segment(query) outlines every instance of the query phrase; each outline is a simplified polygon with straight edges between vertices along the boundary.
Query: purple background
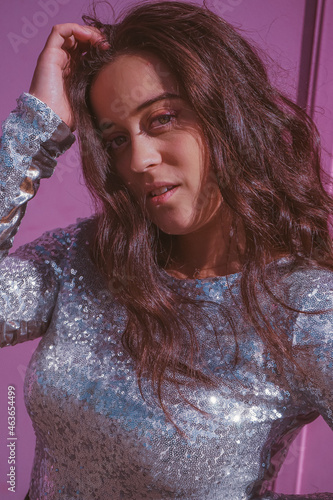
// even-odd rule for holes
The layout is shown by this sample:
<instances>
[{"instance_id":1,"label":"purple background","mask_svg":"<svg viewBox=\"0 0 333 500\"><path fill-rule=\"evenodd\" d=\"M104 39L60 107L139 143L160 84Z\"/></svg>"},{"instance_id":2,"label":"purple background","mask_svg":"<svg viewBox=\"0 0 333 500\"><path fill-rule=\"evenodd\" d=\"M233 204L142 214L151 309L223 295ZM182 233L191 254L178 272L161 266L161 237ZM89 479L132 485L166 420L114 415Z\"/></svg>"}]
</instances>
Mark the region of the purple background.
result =
<instances>
[{"instance_id":1,"label":"purple background","mask_svg":"<svg viewBox=\"0 0 333 500\"><path fill-rule=\"evenodd\" d=\"M1 122L15 106L15 99L23 92L28 90L37 58L53 25L64 22L80 22L81 14L87 11L88 1L72 0L13 0L0 3L1 82L1 106L0 116ZM301 57L303 21L306 0L207 0L207 6L243 30L243 34L270 55L266 59L271 76L278 86L296 100ZM2 350L0 354L1 371L0 384L0 497L4 500L12 498L22 500L28 488L34 449L34 434L24 406L22 388L24 374L31 355L39 340ZM49 180L42 182L37 197L30 202L19 232L15 240L15 247L38 236L45 230L66 225L75 221L77 217L84 217L92 213L92 205L88 194L83 184L77 150L75 145L60 160L54 176ZM333 457L333 434L319 418L293 443L276 485L277 491L288 493L304 493L322 491L333 491L332 463ZM326 2L321 24L319 17L316 26L316 32L321 34L321 43L314 43L309 101L312 97L316 112L314 116L322 133L327 152L332 152L333 138L333 94L332 90L333 70L331 51L333 40L328 24L333 20L333 4ZM6 482L8 449L6 448L7 426L6 397L8 384L16 386L17 396L16 408L17 414L17 472L16 493L8 493ZM137 2L110 1L118 13L123 6ZM326 154L325 161L327 169L331 169L330 160ZM324 0L318 0L318 9L324 6ZM104 6L101 12L107 12Z\"/></svg>"}]
</instances>

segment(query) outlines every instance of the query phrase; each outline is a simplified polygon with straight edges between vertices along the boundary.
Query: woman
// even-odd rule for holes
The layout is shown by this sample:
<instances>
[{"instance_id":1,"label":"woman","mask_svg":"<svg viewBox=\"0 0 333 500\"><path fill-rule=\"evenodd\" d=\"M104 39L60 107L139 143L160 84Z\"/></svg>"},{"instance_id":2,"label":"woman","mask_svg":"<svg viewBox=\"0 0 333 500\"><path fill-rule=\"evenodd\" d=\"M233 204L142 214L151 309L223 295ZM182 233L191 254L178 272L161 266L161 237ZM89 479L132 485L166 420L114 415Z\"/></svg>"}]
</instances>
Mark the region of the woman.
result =
<instances>
[{"instance_id":1,"label":"woman","mask_svg":"<svg viewBox=\"0 0 333 500\"><path fill-rule=\"evenodd\" d=\"M37 190L39 179L52 174L56 157L74 142L70 129L78 128L85 179L96 200L97 215L64 229L49 232L1 261L4 345L44 335L29 365L25 385L27 407L34 424L37 440L29 498L84 498L282 499L295 497L269 492L288 445L302 426L320 414L332 425L332 247L327 224L333 206L320 181L319 146L315 127L304 112L273 88L257 55L232 27L205 8L181 2L160 2L136 7L117 24L107 25L86 16L87 27L70 24L55 26L38 61L29 94L21 96L17 110L5 123L2 158L2 250L6 254L28 201ZM329 492L301 497L330 499Z\"/></svg>"}]
</instances>

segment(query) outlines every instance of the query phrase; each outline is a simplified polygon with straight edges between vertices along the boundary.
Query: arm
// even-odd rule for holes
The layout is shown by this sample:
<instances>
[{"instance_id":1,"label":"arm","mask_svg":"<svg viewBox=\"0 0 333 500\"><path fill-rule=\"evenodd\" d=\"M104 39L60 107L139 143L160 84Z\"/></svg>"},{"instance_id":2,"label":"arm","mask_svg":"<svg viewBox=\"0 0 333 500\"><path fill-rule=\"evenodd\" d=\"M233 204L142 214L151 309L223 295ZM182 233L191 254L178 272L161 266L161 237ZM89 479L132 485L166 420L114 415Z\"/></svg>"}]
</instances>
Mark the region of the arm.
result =
<instances>
[{"instance_id":1,"label":"arm","mask_svg":"<svg viewBox=\"0 0 333 500\"><path fill-rule=\"evenodd\" d=\"M52 175L58 156L71 146L75 139L67 126L48 106L29 94L22 94L18 100L17 107L3 124L2 128L3 132L0 147L0 258L4 258L7 254L25 212L27 202L36 194L41 178L46 178Z\"/></svg>"},{"instance_id":2,"label":"arm","mask_svg":"<svg viewBox=\"0 0 333 500\"><path fill-rule=\"evenodd\" d=\"M322 310L327 311L320 314L310 314L298 313L291 335L293 356L298 366L287 366L286 370L290 385L298 394L300 399L308 409L320 413L333 430L333 271L317 269L299 271L291 275L291 282L289 288L291 301L293 306L303 311L315 311ZM267 492L259 500L332 500L333 492L326 492L296 495Z\"/></svg>"},{"instance_id":3,"label":"arm","mask_svg":"<svg viewBox=\"0 0 333 500\"><path fill-rule=\"evenodd\" d=\"M65 151L74 141L74 137L67 125L49 108L43 103L29 94L23 94L18 100L18 106L4 123L0 147L0 325L0 347L39 337L47 328L55 302L60 277L59 264L68 242L63 234L46 234L38 240L21 248L9 258L7 255L24 214L27 203L37 192L41 178L50 177L56 164L56 157Z\"/></svg>"},{"instance_id":4,"label":"arm","mask_svg":"<svg viewBox=\"0 0 333 500\"><path fill-rule=\"evenodd\" d=\"M304 400L308 402L309 408L319 412L333 430L333 272L328 270L320 269L301 272L298 279L300 284L298 291L300 309L307 312L323 310L323 313L309 314L299 313L292 334L292 347L295 360L299 365L300 370L295 366L291 372L295 382L292 381Z\"/></svg>"},{"instance_id":5,"label":"arm","mask_svg":"<svg viewBox=\"0 0 333 500\"><path fill-rule=\"evenodd\" d=\"M39 240L21 248L10 257L6 257L25 210L27 202L36 194L40 179L51 175L55 166L57 156L66 150L75 139L71 132L75 127L65 90L64 81L72 52L86 50L89 44L98 44L103 41L103 36L96 28L86 27L73 23L67 23L54 27L38 59L30 89L30 94L23 94L19 99L17 108L4 123L0 152L0 256L2 260L0 266L0 346L11 344L38 337L47 329L55 303L61 276L61 262L70 243L70 235L60 231L46 234Z\"/></svg>"},{"instance_id":6,"label":"arm","mask_svg":"<svg viewBox=\"0 0 333 500\"><path fill-rule=\"evenodd\" d=\"M35 195L38 188L40 179L51 175L56 164L55 158L69 147L74 142L74 136L69 132L75 128L70 106L65 92L64 79L68 70L68 65L72 52L78 50L86 50L88 45L98 44L103 41L102 35L96 28L86 27L73 23L67 23L60 25L54 26L38 59L30 88L30 94L23 94L18 100L18 106L5 122L3 126L3 135L1 143L0 160L1 167L0 178L0 258L6 255L25 211L27 201Z\"/></svg>"}]
</instances>

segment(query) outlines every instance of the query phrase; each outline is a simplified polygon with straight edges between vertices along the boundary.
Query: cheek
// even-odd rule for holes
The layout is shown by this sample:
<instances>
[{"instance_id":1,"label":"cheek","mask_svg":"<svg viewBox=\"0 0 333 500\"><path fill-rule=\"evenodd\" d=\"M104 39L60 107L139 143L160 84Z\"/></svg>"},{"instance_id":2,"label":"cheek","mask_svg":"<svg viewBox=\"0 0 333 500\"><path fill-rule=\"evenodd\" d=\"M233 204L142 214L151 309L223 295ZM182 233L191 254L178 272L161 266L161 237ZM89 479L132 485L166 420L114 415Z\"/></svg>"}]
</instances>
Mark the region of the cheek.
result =
<instances>
[{"instance_id":1,"label":"cheek","mask_svg":"<svg viewBox=\"0 0 333 500\"><path fill-rule=\"evenodd\" d=\"M122 180L126 186L130 187L133 183L133 175L131 175L131 173L130 169L126 166L126 162L122 160L115 160L114 163L114 168L118 175Z\"/></svg>"},{"instance_id":2,"label":"cheek","mask_svg":"<svg viewBox=\"0 0 333 500\"><path fill-rule=\"evenodd\" d=\"M138 185L137 179L130 170L121 169L117 169L117 172L123 183L131 194L138 200L142 199L144 193L142 189L143 188Z\"/></svg>"},{"instance_id":3,"label":"cheek","mask_svg":"<svg viewBox=\"0 0 333 500\"><path fill-rule=\"evenodd\" d=\"M201 151L197 151L197 155L196 158L193 157L191 173L190 177L193 188L200 197L210 197L216 191L217 185L216 177L214 173L210 170L208 163L205 158Z\"/></svg>"},{"instance_id":4,"label":"cheek","mask_svg":"<svg viewBox=\"0 0 333 500\"><path fill-rule=\"evenodd\" d=\"M198 200L198 207L203 215L209 216L214 213L215 213L217 209L221 206L223 199L216 180L215 175L211 175L206 182L202 188Z\"/></svg>"},{"instance_id":5,"label":"cheek","mask_svg":"<svg viewBox=\"0 0 333 500\"><path fill-rule=\"evenodd\" d=\"M118 174L119 176L122 180L127 186L131 186L133 183L133 181L129 173L129 172L122 170L117 169Z\"/></svg>"}]
</instances>

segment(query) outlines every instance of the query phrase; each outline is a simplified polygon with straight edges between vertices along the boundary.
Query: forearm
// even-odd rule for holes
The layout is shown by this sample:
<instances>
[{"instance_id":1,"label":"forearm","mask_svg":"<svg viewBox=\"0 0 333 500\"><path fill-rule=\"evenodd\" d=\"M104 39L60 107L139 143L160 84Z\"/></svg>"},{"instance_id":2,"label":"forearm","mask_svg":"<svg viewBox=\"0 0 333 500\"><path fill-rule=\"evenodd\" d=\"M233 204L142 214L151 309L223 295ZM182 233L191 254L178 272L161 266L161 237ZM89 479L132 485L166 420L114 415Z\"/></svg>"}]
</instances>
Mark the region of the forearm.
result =
<instances>
[{"instance_id":1,"label":"forearm","mask_svg":"<svg viewBox=\"0 0 333 500\"><path fill-rule=\"evenodd\" d=\"M75 138L67 126L48 106L29 94L22 94L17 101L17 107L9 116L2 126L3 134L0 147L0 257L4 258L12 245L13 239L18 229L26 208L27 202L34 197L39 187L40 179L50 177L56 165L56 158L71 146Z\"/></svg>"}]
</instances>

